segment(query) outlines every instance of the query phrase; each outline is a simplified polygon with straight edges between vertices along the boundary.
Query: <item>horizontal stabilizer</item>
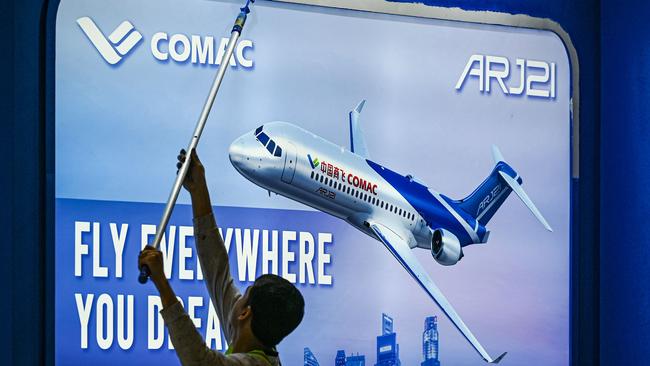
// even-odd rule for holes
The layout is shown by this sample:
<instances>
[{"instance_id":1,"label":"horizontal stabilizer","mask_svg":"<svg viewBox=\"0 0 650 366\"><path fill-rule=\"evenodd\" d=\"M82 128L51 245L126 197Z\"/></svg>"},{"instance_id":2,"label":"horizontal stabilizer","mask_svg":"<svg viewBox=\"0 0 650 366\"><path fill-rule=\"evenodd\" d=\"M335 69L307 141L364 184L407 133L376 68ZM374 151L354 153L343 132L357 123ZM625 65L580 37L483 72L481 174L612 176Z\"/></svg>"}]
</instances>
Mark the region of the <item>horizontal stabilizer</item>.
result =
<instances>
[{"instance_id":1,"label":"horizontal stabilizer","mask_svg":"<svg viewBox=\"0 0 650 366\"><path fill-rule=\"evenodd\" d=\"M533 214L548 231L553 231L551 227L526 193L518 182L507 174L502 171L499 171L500 176L501 176Z\"/></svg>"}]
</instances>

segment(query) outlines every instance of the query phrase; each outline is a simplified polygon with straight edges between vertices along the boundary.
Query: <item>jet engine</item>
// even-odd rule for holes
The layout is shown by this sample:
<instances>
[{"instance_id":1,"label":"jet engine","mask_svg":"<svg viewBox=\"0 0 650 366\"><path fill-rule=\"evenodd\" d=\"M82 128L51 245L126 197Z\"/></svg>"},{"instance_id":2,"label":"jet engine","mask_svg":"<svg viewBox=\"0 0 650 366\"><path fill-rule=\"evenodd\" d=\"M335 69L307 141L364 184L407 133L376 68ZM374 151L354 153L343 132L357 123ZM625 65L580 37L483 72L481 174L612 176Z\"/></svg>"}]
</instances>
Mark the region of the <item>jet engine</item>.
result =
<instances>
[{"instance_id":1,"label":"jet engine","mask_svg":"<svg viewBox=\"0 0 650 366\"><path fill-rule=\"evenodd\" d=\"M454 234L444 229L436 229L433 233L432 238L431 253L435 260L441 265L450 266L456 264L463 256L462 248L458 239Z\"/></svg>"}]
</instances>

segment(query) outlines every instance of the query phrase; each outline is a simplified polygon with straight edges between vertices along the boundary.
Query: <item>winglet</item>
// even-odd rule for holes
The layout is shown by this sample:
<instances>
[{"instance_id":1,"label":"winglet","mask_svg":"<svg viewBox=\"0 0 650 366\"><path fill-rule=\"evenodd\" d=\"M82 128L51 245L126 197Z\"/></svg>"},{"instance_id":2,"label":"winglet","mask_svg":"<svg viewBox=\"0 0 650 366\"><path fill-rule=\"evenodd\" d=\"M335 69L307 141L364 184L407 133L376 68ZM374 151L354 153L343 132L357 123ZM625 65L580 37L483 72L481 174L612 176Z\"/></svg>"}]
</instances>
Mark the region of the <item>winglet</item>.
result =
<instances>
[{"instance_id":1,"label":"winglet","mask_svg":"<svg viewBox=\"0 0 650 366\"><path fill-rule=\"evenodd\" d=\"M356 113L361 113L362 110L366 102L365 98L364 100L360 101L356 107L355 107L354 111L358 112Z\"/></svg>"},{"instance_id":2,"label":"winglet","mask_svg":"<svg viewBox=\"0 0 650 366\"><path fill-rule=\"evenodd\" d=\"M505 352L498 357L497 358L490 362L488 363L496 364L500 362L507 354L507 352Z\"/></svg>"},{"instance_id":3,"label":"winglet","mask_svg":"<svg viewBox=\"0 0 650 366\"><path fill-rule=\"evenodd\" d=\"M368 158L368 153L364 137L359 122L360 114L365 104L366 100L362 100L353 110L349 112L350 136L350 150L354 153L360 155L365 158Z\"/></svg>"}]
</instances>

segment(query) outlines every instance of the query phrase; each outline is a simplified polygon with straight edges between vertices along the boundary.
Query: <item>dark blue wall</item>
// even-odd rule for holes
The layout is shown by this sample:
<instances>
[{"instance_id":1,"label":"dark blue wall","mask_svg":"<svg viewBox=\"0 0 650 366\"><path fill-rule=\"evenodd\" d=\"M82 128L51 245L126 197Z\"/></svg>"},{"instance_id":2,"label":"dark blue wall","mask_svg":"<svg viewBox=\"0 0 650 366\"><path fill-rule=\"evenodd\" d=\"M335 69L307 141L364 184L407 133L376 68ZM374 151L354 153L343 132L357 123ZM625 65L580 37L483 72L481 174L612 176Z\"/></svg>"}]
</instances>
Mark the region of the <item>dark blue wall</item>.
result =
<instances>
[{"instance_id":1,"label":"dark blue wall","mask_svg":"<svg viewBox=\"0 0 650 366\"><path fill-rule=\"evenodd\" d=\"M650 228L647 222L650 211L650 22L650 2L639 1L633 6L629 3L625 6L613 1L604 1L602 9L602 71L601 97L602 101L601 180L601 312L600 316L601 338L601 361L603 365L641 365L650 363L648 353L650 338Z\"/></svg>"},{"instance_id":2,"label":"dark blue wall","mask_svg":"<svg viewBox=\"0 0 650 366\"><path fill-rule=\"evenodd\" d=\"M11 260L13 243L12 210L13 201L12 197L13 177L13 117L14 105L13 90L14 86L13 67L13 45L6 43L13 41L11 37L14 25L13 16L13 2L0 2L0 14L11 14L0 22L0 35L10 35L2 38L5 52L0 59L0 105L0 120L2 124L2 132L0 136L0 154L4 161L2 172L0 176L0 200L4 209L0 209L0 222L4 223L3 235L0 236L3 240L0 244L0 280L1 286L7 295L0 303L0 322L5 325L0 329L0 343L5 350L12 350L13 325L11 312L13 299L12 272ZM12 351L0 352L0 363L9 365L12 361Z\"/></svg>"},{"instance_id":3,"label":"dark blue wall","mask_svg":"<svg viewBox=\"0 0 650 366\"><path fill-rule=\"evenodd\" d=\"M46 230L44 224L45 211L44 128L44 103L42 32L43 0L25 0L16 2L0 1L0 42L2 49L0 56L0 120L2 124L2 141L0 148L2 159L2 172L0 176L1 221L2 225L0 248L0 286L4 294L0 300L0 343L3 349L0 353L0 364L32 365L42 363L45 353L45 342L48 327L45 322L46 306L44 264L54 259L46 256L44 238Z\"/></svg>"},{"instance_id":4,"label":"dark blue wall","mask_svg":"<svg viewBox=\"0 0 650 366\"><path fill-rule=\"evenodd\" d=\"M607 4L603 13L605 29L603 50L620 52L629 58L623 70L635 71L621 77L608 76L604 81L619 93L605 111L603 129L604 134L602 171L608 172L602 183L608 194L603 194L603 242L608 244L603 252L603 325L599 334L599 285L600 159L600 2L584 0L423 0L426 5L459 7L469 10L487 10L526 14L556 20L570 35L579 54L581 79L580 182L576 183L574 207L580 210L579 220L574 228L573 266L573 364L597 365L600 351L605 365L642 365L641 355L647 335L634 320L639 318L648 324L648 314L642 310L648 299L633 301L633 292L643 287L648 250L643 251L644 233L642 205L632 208L630 204L645 200L643 187L648 178L641 170L649 160L643 156L648 129L643 126L645 111L642 96L638 96L628 87L620 87L627 77L647 95L647 88L638 82L636 72L642 73L642 56L649 54L632 41L622 45L607 41L607 37L622 35L629 39L640 40L648 32L632 34L634 27L642 27L643 17L639 17L634 9L620 10ZM6 294L0 302L0 364L30 365L51 363L53 333L52 328L53 257L50 242L52 189L53 128L46 116L52 116L51 73L52 48L46 41L46 0L23 0L19 1L0 1L0 39L3 49L0 59L0 120L2 127L0 150L3 159L3 172L0 176L0 192L3 204L0 216L4 225L0 253L0 285ZM625 192L624 198L633 192L641 195L630 202L616 199L612 193ZM604 55L603 66L614 71L614 57ZM629 363L615 362L615 357L627 351ZM640 335L629 352L625 343L634 339L636 334ZM629 121L623 128L617 127L617 121ZM606 347L598 348L600 335ZM620 286L618 280L632 279ZM621 19L612 19L619 12Z\"/></svg>"}]
</instances>

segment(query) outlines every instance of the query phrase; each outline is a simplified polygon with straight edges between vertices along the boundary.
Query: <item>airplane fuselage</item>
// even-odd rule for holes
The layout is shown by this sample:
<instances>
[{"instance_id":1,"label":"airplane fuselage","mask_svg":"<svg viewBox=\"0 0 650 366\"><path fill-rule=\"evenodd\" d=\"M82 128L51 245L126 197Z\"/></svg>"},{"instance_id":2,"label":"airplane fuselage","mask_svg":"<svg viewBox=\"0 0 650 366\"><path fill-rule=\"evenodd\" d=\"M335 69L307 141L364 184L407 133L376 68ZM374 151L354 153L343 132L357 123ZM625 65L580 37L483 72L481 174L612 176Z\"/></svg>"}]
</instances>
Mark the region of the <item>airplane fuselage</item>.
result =
<instances>
[{"instance_id":1,"label":"airplane fuselage","mask_svg":"<svg viewBox=\"0 0 650 366\"><path fill-rule=\"evenodd\" d=\"M238 138L230 147L230 159L237 170L248 179L264 188L344 220L371 237L377 238L368 224L368 218L390 223L392 228L400 228L399 233L411 248L418 247L430 250L433 230L443 228L453 233L463 246L485 242L489 233L477 220L457 207L454 201L426 187L409 176L404 176L294 125L283 122L271 122Z\"/></svg>"}]
</instances>

